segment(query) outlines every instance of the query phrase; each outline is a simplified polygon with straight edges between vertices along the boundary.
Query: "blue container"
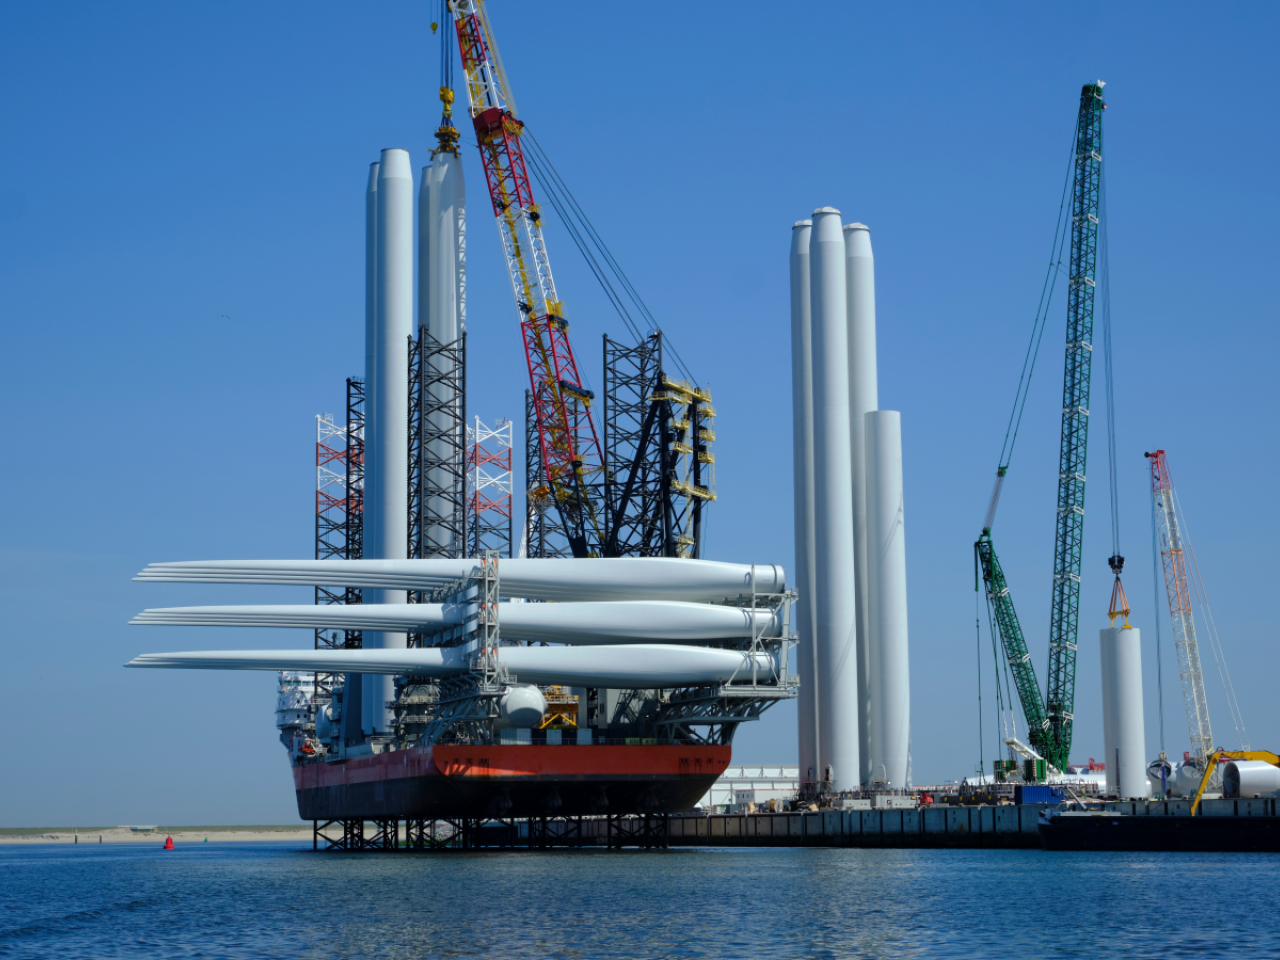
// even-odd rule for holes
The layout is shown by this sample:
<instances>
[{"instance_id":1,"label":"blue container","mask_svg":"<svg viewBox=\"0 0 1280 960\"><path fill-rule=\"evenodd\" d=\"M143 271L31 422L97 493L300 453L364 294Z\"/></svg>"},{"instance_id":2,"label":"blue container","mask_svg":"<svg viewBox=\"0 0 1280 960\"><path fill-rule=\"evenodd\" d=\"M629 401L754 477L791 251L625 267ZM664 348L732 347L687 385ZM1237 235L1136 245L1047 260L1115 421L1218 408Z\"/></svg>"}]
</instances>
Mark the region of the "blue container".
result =
<instances>
[{"instance_id":1,"label":"blue container","mask_svg":"<svg viewBox=\"0 0 1280 960\"><path fill-rule=\"evenodd\" d=\"M1014 799L1016 804L1031 803L1061 803L1064 799L1064 791L1060 788L1037 784L1014 785Z\"/></svg>"}]
</instances>

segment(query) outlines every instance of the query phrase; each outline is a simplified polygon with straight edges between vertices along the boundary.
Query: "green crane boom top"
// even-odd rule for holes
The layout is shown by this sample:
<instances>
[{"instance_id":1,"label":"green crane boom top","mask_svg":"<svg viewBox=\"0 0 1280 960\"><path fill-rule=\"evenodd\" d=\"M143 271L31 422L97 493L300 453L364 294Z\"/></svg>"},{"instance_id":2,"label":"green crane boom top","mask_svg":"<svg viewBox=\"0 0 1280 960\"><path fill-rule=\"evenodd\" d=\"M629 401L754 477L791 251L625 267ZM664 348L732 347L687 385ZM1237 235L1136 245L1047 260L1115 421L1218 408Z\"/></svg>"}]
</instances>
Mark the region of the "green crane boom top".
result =
<instances>
[{"instance_id":1,"label":"green crane boom top","mask_svg":"<svg viewBox=\"0 0 1280 960\"><path fill-rule=\"evenodd\" d=\"M992 544L989 526L975 546L977 559L1028 726L1031 744L1054 768L1065 768L1072 740L1084 510L1092 348L1097 261L1102 154L1102 81L1082 87L1076 131L1071 203L1071 238L1054 569L1050 626L1047 695L1043 702L1005 578ZM1008 465L1001 463L996 495ZM996 502L994 496L988 524Z\"/></svg>"}]
</instances>

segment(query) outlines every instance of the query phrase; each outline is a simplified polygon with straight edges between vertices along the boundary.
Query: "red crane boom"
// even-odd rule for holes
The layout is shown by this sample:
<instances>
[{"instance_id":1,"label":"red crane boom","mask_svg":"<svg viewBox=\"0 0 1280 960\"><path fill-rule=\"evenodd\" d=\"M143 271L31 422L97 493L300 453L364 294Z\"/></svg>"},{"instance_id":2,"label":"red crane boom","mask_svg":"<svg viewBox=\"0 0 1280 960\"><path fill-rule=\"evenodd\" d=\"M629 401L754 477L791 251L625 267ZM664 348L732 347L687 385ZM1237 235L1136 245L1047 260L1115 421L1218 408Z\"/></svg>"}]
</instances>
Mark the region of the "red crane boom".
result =
<instances>
[{"instance_id":1,"label":"red crane boom","mask_svg":"<svg viewBox=\"0 0 1280 960\"><path fill-rule=\"evenodd\" d=\"M542 215L534 198L520 140L522 129L482 0L449 0L466 80L470 112L519 314L547 487L530 494L554 503L575 557L598 555L604 539L602 514L595 505L595 487L603 478L603 458L589 407L595 396L583 386L569 338L563 305L557 296L540 223Z\"/></svg>"}]
</instances>

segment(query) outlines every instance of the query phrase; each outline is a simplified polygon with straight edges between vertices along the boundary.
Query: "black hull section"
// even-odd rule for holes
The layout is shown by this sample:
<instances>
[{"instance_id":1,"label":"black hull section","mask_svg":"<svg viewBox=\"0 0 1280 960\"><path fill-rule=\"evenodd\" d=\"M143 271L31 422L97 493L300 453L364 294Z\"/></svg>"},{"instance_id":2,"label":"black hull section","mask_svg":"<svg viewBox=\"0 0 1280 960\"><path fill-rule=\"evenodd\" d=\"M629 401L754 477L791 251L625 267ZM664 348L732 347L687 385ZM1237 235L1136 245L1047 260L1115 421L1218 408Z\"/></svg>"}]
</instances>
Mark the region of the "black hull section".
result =
<instances>
[{"instance_id":1,"label":"black hull section","mask_svg":"<svg viewBox=\"0 0 1280 960\"><path fill-rule=\"evenodd\" d=\"M1280 852L1280 817L1220 816L1059 816L1040 824L1039 831L1044 849L1054 851L1240 852Z\"/></svg>"},{"instance_id":2,"label":"black hull section","mask_svg":"<svg viewBox=\"0 0 1280 960\"><path fill-rule=\"evenodd\" d=\"M683 776L678 779L628 779L556 780L515 778L459 779L431 776L297 789L299 815L303 820L384 819L454 819L492 817L584 816L588 815L677 813L692 809L718 779L714 776Z\"/></svg>"}]
</instances>

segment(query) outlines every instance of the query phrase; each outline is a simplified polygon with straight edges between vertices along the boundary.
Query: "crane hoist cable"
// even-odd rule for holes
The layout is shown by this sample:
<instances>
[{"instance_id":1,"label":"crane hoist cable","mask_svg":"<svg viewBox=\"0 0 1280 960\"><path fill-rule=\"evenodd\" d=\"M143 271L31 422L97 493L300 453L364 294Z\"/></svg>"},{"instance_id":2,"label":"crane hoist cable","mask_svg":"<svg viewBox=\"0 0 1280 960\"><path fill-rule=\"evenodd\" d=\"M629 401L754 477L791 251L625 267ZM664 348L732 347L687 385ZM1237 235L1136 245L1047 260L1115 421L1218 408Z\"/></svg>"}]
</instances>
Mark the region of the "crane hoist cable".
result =
<instances>
[{"instance_id":1,"label":"crane hoist cable","mask_svg":"<svg viewBox=\"0 0 1280 960\"><path fill-rule=\"evenodd\" d=\"M1125 558L1121 555L1118 492L1114 397L1112 329L1110 299L1109 245L1107 227L1106 182L1105 167L1099 178L1099 256L1101 264L1098 274L1098 285L1100 289L1103 339L1105 403L1108 449L1108 474L1112 549L1108 564L1114 575L1114 579L1109 610L1110 623L1113 628L1117 617L1124 617L1124 629L1129 627L1130 606L1121 579Z\"/></svg>"}]
</instances>

